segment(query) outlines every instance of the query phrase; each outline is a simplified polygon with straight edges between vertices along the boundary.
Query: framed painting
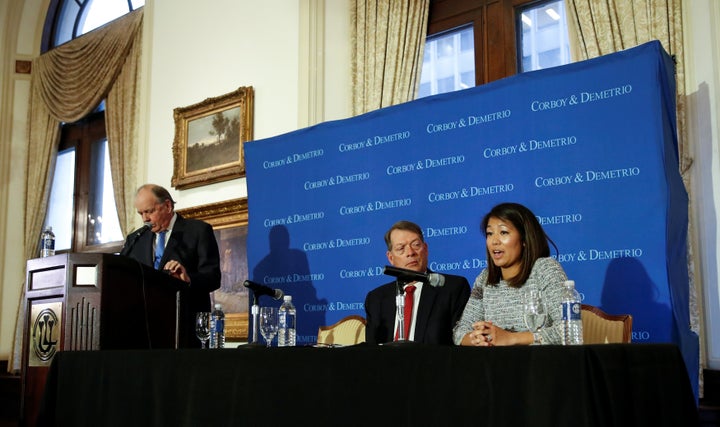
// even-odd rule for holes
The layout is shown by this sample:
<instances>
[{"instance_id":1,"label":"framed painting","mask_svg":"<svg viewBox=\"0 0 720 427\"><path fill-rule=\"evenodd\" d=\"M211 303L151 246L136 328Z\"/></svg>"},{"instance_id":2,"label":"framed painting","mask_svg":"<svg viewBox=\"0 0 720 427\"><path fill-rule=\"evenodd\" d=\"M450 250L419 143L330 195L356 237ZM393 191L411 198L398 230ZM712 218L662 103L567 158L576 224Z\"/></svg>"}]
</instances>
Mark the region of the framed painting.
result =
<instances>
[{"instance_id":1,"label":"framed painting","mask_svg":"<svg viewBox=\"0 0 720 427\"><path fill-rule=\"evenodd\" d=\"M210 224L214 230L220 253L220 264L222 276L220 289L213 292L212 296L213 304L218 303L222 304L225 315L226 341L233 342L248 341L248 324L249 290L242 285L248 276L247 253L247 233L248 219L247 198L241 198L184 209L178 209L177 213L186 218L193 218L202 220Z\"/></svg>"},{"instance_id":2,"label":"framed painting","mask_svg":"<svg viewBox=\"0 0 720 427\"><path fill-rule=\"evenodd\" d=\"M241 87L234 91L218 97L208 98L201 102L189 106L174 108L175 134L173 149L173 174L171 182L174 188L181 189L195 187L242 177L245 173L243 142L253 139L253 117L254 91L252 87Z\"/></svg>"}]
</instances>

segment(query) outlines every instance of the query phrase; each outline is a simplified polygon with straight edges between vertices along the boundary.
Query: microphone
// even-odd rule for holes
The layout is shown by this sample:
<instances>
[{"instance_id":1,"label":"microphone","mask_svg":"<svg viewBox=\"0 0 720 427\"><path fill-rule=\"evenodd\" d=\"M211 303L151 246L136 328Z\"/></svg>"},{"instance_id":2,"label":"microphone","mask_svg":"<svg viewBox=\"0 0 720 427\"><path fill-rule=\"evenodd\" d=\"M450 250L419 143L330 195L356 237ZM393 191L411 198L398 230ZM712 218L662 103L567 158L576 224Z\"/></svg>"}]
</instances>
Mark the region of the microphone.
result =
<instances>
[{"instance_id":1,"label":"microphone","mask_svg":"<svg viewBox=\"0 0 720 427\"><path fill-rule=\"evenodd\" d=\"M432 272L430 273L423 273L412 270L391 266L385 266L384 270L384 274L396 277L398 279L406 282L419 281L426 283L434 287L440 287L444 286L445 278L442 274Z\"/></svg>"},{"instance_id":2,"label":"microphone","mask_svg":"<svg viewBox=\"0 0 720 427\"><path fill-rule=\"evenodd\" d=\"M256 297L263 295L267 295L272 297L276 300L282 299L284 295L283 291L279 289L273 289L267 286L248 280L246 280L243 285L254 292Z\"/></svg>"},{"instance_id":3,"label":"microphone","mask_svg":"<svg viewBox=\"0 0 720 427\"><path fill-rule=\"evenodd\" d=\"M136 230L131 233L126 240L126 244L120 253L120 255L127 255L135 244L141 235L152 228L152 222L146 222L143 226Z\"/></svg>"}]
</instances>

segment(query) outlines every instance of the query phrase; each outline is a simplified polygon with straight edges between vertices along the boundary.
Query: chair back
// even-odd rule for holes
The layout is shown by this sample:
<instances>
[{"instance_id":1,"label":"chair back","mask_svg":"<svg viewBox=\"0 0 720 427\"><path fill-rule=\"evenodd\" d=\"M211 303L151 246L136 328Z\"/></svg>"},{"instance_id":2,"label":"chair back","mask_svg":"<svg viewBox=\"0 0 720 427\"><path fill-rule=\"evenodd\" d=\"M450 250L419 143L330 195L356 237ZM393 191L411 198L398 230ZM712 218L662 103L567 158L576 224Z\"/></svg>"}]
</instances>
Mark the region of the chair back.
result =
<instances>
[{"instance_id":1,"label":"chair back","mask_svg":"<svg viewBox=\"0 0 720 427\"><path fill-rule=\"evenodd\" d=\"M320 326L318 332L317 345L354 345L365 341L365 335L366 319L359 315L348 315L332 325L328 326Z\"/></svg>"},{"instance_id":2,"label":"chair back","mask_svg":"<svg viewBox=\"0 0 720 427\"><path fill-rule=\"evenodd\" d=\"M632 316L628 314L613 315L605 312L599 308L588 304L582 304L582 309L581 313L583 329L583 344L590 344L617 343L630 343L632 331Z\"/></svg>"}]
</instances>

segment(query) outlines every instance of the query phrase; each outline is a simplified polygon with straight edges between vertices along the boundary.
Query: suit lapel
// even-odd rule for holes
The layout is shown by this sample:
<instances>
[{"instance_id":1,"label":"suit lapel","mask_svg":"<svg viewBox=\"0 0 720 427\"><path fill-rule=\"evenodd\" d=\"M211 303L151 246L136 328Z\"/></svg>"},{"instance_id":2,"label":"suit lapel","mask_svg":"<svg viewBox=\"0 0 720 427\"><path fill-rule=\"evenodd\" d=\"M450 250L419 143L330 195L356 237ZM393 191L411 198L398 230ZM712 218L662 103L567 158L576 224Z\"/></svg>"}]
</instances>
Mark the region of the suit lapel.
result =
<instances>
[{"instance_id":1,"label":"suit lapel","mask_svg":"<svg viewBox=\"0 0 720 427\"><path fill-rule=\"evenodd\" d=\"M396 311L396 304L395 300L397 293L397 287L395 282L392 282L389 287L387 285L386 292L391 296L387 297L383 297L382 301L386 301L389 303L382 305L383 314L382 314L385 319L387 319L386 324L387 331L388 335L387 340L392 341L394 340L395 321Z\"/></svg>"},{"instance_id":2,"label":"suit lapel","mask_svg":"<svg viewBox=\"0 0 720 427\"><path fill-rule=\"evenodd\" d=\"M174 258L182 262L184 260L180 253L180 247L183 240L183 235L185 232L185 227L186 223L184 218L178 214L178 215L173 226L173 231L170 235L170 238L165 246L165 250L161 262L164 264Z\"/></svg>"},{"instance_id":3,"label":"suit lapel","mask_svg":"<svg viewBox=\"0 0 720 427\"><path fill-rule=\"evenodd\" d=\"M437 296L437 290L432 286L428 284L423 284L423 285L416 313L416 327L415 329L416 333L414 340L419 342L423 342L425 338L423 334L418 331L427 331L427 327L430 317L433 305Z\"/></svg>"},{"instance_id":4,"label":"suit lapel","mask_svg":"<svg viewBox=\"0 0 720 427\"><path fill-rule=\"evenodd\" d=\"M184 231L184 227L185 223L181 216L178 214L174 225L161 260L161 264L164 264L172 258L178 258L177 254L179 245L182 240Z\"/></svg>"},{"instance_id":5,"label":"suit lapel","mask_svg":"<svg viewBox=\"0 0 720 427\"><path fill-rule=\"evenodd\" d=\"M145 232L140 238L136 244L136 249L134 248L132 252L136 254L140 253L139 254L138 259L144 264L151 266L153 266L153 248L154 238L155 234L151 232Z\"/></svg>"}]
</instances>

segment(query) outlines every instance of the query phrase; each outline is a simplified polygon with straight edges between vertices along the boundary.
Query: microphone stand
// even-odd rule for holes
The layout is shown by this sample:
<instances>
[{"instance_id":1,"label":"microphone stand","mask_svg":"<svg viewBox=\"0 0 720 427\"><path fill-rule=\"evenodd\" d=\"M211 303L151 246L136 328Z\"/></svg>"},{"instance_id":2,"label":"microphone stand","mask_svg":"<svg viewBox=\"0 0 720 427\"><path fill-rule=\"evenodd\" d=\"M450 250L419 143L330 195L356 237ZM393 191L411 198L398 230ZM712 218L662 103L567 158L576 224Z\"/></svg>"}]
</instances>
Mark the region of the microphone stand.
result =
<instances>
[{"instance_id":1,"label":"microphone stand","mask_svg":"<svg viewBox=\"0 0 720 427\"><path fill-rule=\"evenodd\" d=\"M396 281L397 292L396 297L397 319L398 327L397 338L399 339L383 344L389 346L401 346L417 344L417 342L409 340L408 337L404 337L405 321L412 321L412 319L405 319L404 314L405 298L404 285L408 283L415 282L416 280L412 278L402 279L398 277Z\"/></svg>"},{"instance_id":2,"label":"microphone stand","mask_svg":"<svg viewBox=\"0 0 720 427\"><path fill-rule=\"evenodd\" d=\"M120 253L120 255L127 256L127 255L134 246L138 240L145 230L146 229L140 229L142 230L138 231L128 237L133 239L127 239L126 243L123 247Z\"/></svg>"},{"instance_id":3,"label":"microphone stand","mask_svg":"<svg viewBox=\"0 0 720 427\"><path fill-rule=\"evenodd\" d=\"M404 293L403 289L404 283L401 284L399 277L396 281L396 286L397 290L396 297L396 304L398 324L397 327L397 338L396 342L406 341L406 337L404 335L405 324L404 313Z\"/></svg>"},{"instance_id":4,"label":"microphone stand","mask_svg":"<svg viewBox=\"0 0 720 427\"><path fill-rule=\"evenodd\" d=\"M252 322L253 327L252 328L252 341L248 344L251 346L262 346L262 344L258 342L258 320L259 310L258 297L253 290L253 304L251 308Z\"/></svg>"},{"instance_id":5,"label":"microphone stand","mask_svg":"<svg viewBox=\"0 0 720 427\"><path fill-rule=\"evenodd\" d=\"M143 226L136 230L127 237L125 244L119 254L124 256L128 256L127 255L139 239L142 234L143 234L152 227L150 222L143 224Z\"/></svg>"},{"instance_id":6,"label":"microphone stand","mask_svg":"<svg viewBox=\"0 0 720 427\"><path fill-rule=\"evenodd\" d=\"M253 305L251 306L252 324L252 341L249 341L247 345L243 346L239 346L238 348L247 347L265 347L265 345L259 342L258 337L258 326L259 306L258 302L259 296L268 295L264 290L269 290L269 288L263 286L264 289L254 289L250 287L247 288L252 290L253 300ZM282 292L279 293L282 295Z\"/></svg>"}]
</instances>

